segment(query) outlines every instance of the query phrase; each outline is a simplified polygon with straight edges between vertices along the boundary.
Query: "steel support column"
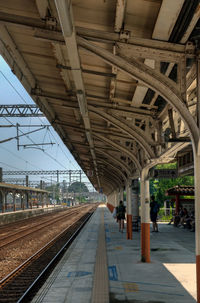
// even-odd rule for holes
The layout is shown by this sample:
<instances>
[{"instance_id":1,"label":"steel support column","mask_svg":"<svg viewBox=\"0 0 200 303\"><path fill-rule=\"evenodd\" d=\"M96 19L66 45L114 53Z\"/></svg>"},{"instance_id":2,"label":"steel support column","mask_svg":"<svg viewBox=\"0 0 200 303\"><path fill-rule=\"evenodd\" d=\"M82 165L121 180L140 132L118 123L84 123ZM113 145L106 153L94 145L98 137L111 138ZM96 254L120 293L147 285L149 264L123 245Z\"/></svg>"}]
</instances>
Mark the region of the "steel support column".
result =
<instances>
[{"instance_id":1,"label":"steel support column","mask_svg":"<svg viewBox=\"0 0 200 303\"><path fill-rule=\"evenodd\" d=\"M124 201L124 190L121 186L119 194L119 199L120 201Z\"/></svg>"},{"instance_id":2,"label":"steel support column","mask_svg":"<svg viewBox=\"0 0 200 303\"><path fill-rule=\"evenodd\" d=\"M148 171L148 170L143 169L141 176L141 261L146 262L150 262L150 219L149 214L150 210L149 203L150 198L149 195L149 181L147 177Z\"/></svg>"},{"instance_id":3,"label":"steel support column","mask_svg":"<svg viewBox=\"0 0 200 303\"><path fill-rule=\"evenodd\" d=\"M2 201L2 213L6 212L5 211L6 205L6 192L5 194L4 190L1 191Z\"/></svg>"},{"instance_id":4,"label":"steel support column","mask_svg":"<svg viewBox=\"0 0 200 303\"><path fill-rule=\"evenodd\" d=\"M132 239L132 208L131 195L132 197L131 179L129 179L126 184L126 199L127 203L126 207L127 217L127 239Z\"/></svg>"},{"instance_id":5,"label":"steel support column","mask_svg":"<svg viewBox=\"0 0 200 303\"><path fill-rule=\"evenodd\" d=\"M119 198L118 195L118 190L116 190L114 196L114 205L115 207L118 206L119 203L118 198Z\"/></svg>"},{"instance_id":6,"label":"steel support column","mask_svg":"<svg viewBox=\"0 0 200 303\"><path fill-rule=\"evenodd\" d=\"M197 302L200 303L200 235L199 237L200 233L200 153L198 153L194 152L194 159L195 179L195 231L196 253L196 268L197 288Z\"/></svg>"},{"instance_id":7,"label":"steel support column","mask_svg":"<svg viewBox=\"0 0 200 303\"><path fill-rule=\"evenodd\" d=\"M16 211L16 192L14 191L12 192L13 198L13 211Z\"/></svg>"},{"instance_id":8,"label":"steel support column","mask_svg":"<svg viewBox=\"0 0 200 303\"><path fill-rule=\"evenodd\" d=\"M22 191L21 196L21 207L24 211L25 207L24 202L25 195Z\"/></svg>"},{"instance_id":9,"label":"steel support column","mask_svg":"<svg viewBox=\"0 0 200 303\"><path fill-rule=\"evenodd\" d=\"M138 179L134 179L136 180L133 180L132 185L132 214L135 220L138 220L139 214L139 186Z\"/></svg>"}]
</instances>

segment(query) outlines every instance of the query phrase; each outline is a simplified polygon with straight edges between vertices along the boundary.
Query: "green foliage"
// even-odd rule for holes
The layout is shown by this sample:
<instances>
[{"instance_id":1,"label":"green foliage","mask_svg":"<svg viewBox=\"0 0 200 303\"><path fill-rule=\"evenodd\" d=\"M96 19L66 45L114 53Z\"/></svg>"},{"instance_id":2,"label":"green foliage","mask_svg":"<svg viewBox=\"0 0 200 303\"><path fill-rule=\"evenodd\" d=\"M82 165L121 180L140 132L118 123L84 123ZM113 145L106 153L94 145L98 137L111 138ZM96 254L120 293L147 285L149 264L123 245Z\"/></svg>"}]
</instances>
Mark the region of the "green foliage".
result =
<instances>
[{"instance_id":1,"label":"green foliage","mask_svg":"<svg viewBox=\"0 0 200 303\"><path fill-rule=\"evenodd\" d=\"M73 192L78 193L85 192L89 192L88 188L87 187L84 183L80 182L73 182L68 188L68 192Z\"/></svg>"},{"instance_id":2,"label":"green foliage","mask_svg":"<svg viewBox=\"0 0 200 303\"><path fill-rule=\"evenodd\" d=\"M155 195L155 199L158 201L161 206L163 206L165 200L170 199L171 199L171 196L166 196L165 193L167 190L168 189L177 185L189 185L193 186L194 184L194 177L192 176L183 176L185 177L181 177L173 179L154 179L150 180L150 192ZM176 168L176 163L171 163L169 164L158 165L156 168L157 169L169 169Z\"/></svg>"},{"instance_id":3,"label":"green foliage","mask_svg":"<svg viewBox=\"0 0 200 303\"><path fill-rule=\"evenodd\" d=\"M47 190L50 192L50 197L54 199L58 202L59 202L59 184L57 183L58 184L53 184L45 188Z\"/></svg>"},{"instance_id":4,"label":"green foliage","mask_svg":"<svg viewBox=\"0 0 200 303\"><path fill-rule=\"evenodd\" d=\"M172 162L174 163L162 164L158 165L154 168L159 169L176 169L177 167L177 163L176 162Z\"/></svg>"},{"instance_id":5,"label":"green foliage","mask_svg":"<svg viewBox=\"0 0 200 303\"><path fill-rule=\"evenodd\" d=\"M169 214L165 214L165 210L164 208L160 208L158 215L158 221L165 222L169 222L173 215L172 214L172 209L170 206L170 209Z\"/></svg>"}]
</instances>

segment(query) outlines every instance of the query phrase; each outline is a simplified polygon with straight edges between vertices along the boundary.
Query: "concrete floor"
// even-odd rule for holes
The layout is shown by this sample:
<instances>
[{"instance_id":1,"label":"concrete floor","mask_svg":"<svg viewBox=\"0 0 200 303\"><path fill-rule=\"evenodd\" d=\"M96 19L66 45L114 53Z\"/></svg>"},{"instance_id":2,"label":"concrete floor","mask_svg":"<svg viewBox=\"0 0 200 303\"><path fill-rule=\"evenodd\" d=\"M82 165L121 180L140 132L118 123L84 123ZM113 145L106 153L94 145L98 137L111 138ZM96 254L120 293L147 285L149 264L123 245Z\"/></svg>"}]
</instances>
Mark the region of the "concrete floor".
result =
<instances>
[{"instance_id":1,"label":"concrete floor","mask_svg":"<svg viewBox=\"0 0 200 303\"><path fill-rule=\"evenodd\" d=\"M126 234L118 232L118 227L110 213L106 211L105 218L107 241L107 249L108 263L110 282L110 302L120 302L149 303L157 302L158 303L181 303L185 302L189 303L196 302L195 259L195 233L185 229L177 228L172 225L163 224L159 224L159 233L151 233L151 263L140 263L140 232L133 232L133 240L126 240Z\"/></svg>"},{"instance_id":2,"label":"concrete floor","mask_svg":"<svg viewBox=\"0 0 200 303\"><path fill-rule=\"evenodd\" d=\"M107 262L109 286L109 302L113 303L120 302L143 303L194 303L196 294L195 269L195 233L185 229L177 228L172 225L159 224L159 233L151 233L151 263L144 263L140 262L140 232L133 232L133 240L126 240L126 233L120 233L116 222L107 208L103 206L105 232L106 248L98 248L102 254L107 254ZM58 265L36 296L32 302L55 303L69 302L70 303L88 303L92 302L92 291L94 287L94 271L96 259L98 243L102 208L96 211ZM103 302L103 294L100 294L98 302Z\"/></svg>"}]
</instances>

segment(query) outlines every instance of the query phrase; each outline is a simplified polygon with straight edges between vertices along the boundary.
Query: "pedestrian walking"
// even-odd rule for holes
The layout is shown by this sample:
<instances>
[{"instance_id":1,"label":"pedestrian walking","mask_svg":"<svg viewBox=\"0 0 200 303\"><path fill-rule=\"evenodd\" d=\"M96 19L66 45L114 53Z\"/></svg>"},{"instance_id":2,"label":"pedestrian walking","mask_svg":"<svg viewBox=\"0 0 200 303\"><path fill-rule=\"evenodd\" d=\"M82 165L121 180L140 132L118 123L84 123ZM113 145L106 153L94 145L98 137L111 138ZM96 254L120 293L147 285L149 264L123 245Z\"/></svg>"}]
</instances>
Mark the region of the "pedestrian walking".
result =
<instances>
[{"instance_id":1,"label":"pedestrian walking","mask_svg":"<svg viewBox=\"0 0 200 303\"><path fill-rule=\"evenodd\" d=\"M124 226L124 222L125 216L126 208L123 203L123 201L120 201L119 205L117 209L117 219L119 223L119 231L123 233Z\"/></svg>"}]
</instances>

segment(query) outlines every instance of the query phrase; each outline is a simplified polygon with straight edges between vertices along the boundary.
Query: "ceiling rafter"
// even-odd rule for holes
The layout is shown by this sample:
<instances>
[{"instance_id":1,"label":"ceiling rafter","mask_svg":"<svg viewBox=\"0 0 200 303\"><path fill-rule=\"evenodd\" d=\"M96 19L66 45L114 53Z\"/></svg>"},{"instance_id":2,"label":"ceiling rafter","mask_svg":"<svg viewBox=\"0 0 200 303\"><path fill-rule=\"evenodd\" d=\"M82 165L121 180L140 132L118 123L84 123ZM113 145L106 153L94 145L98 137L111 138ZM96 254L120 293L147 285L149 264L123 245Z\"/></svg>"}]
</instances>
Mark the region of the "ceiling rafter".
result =
<instances>
[{"instance_id":1,"label":"ceiling rafter","mask_svg":"<svg viewBox=\"0 0 200 303\"><path fill-rule=\"evenodd\" d=\"M55 2L59 18L60 23L62 28L63 36L65 41L65 45L67 52L68 59L70 63L71 69L72 67L71 74L72 74L75 86L77 98L81 114L83 119L86 132L86 136L90 147L90 151L93 159L97 181L99 188L101 188L99 177L98 169L96 160L96 156L94 152L94 146L93 139L91 133L90 119L88 114L86 94L82 74L79 56L77 47L76 38L73 21L72 4L68 5L63 1L59 1L55 0ZM71 31L68 35L67 28L71 27Z\"/></svg>"},{"instance_id":2,"label":"ceiling rafter","mask_svg":"<svg viewBox=\"0 0 200 303\"><path fill-rule=\"evenodd\" d=\"M55 42L59 43L64 44L64 41L62 33L59 29L48 29L44 19L39 19L2 12L0 12L0 23L17 26L30 29L35 32L35 37L39 37L43 35L45 40L49 35L49 41L52 42L55 38ZM138 37L129 37L124 43L147 47L157 50L157 49L174 51L182 53L188 52L190 53L194 52L194 47L190 46L190 48L184 45L176 43L172 43L151 39L142 38ZM119 33L117 33L88 28L80 27L76 27L76 31L78 35L85 37L96 39L101 39L105 41L112 42L118 42L123 43L123 38L122 41ZM196 19L198 16L196 14Z\"/></svg>"},{"instance_id":3,"label":"ceiling rafter","mask_svg":"<svg viewBox=\"0 0 200 303\"><path fill-rule=\"evenodd\" d=\"M125 148L125 147L118 143L118 144L113 141L109 139L104 136L94 133L94 136L97 138L101 141L105 142L126 154L133 162L139 171L141 171L142 168L138 160L134 154Z\"/></svg>"},{"instance_id":4,"label":"ceiling rafter","mask_svg":"<svg viewBox=\"0 0 200 303\"><path fill-rule=\"evenodd\" d=\"M196 143L198 142L199 132L196 124L192 116L186 107L183 100L180 92L174 83L165 76L161 74L150 68L144 64L136 60L131 64L126 60L118 56L113 56L113 54L106 50L89 42L83 38L77 37L77 41L79 45L80 45L89 51L95 54L99 57L104 61L110 64L115 66L129 75L134 78L146 84L148 87L157 92L178 111L181 115L189 130L193 137L193 139Z\"/></svg>"},{"instance_id":5,"label":"ceiling rafter","mask_svg":"<svg viewBox=\"0 0 200 303\"><path fill-rule=\"evenodd\" d=\"M127 166L125 162L123 162L117 158L109 154L108 152L106 153L99 148L98 151L95 151L99 154L104 156L104 158L109 158L109 162L110 161L119 166L119 167L126 172L127 176L129 176L131 172L130 171L130 167Z\"/></svg>"},{"instance_id":6,"label":"ceiling rafter","mask_svg":"<svg viewBox=\"0 0 200 303\"><path fill-rule=\"evenodd\" d=\"M144 133L140 129L133 125L130 127L124 119L124 121L117 117L99 110L94 107L90 107L90 111L95 113L100 116L107 121L112 123L114 125L128 134L134 138L141 146L144 149L148 156L155 157L154 153L150 146L147 142L149 141L149 138L144 138L146 137ZM152 142L151 142L152 144L154 143Z\"/></svg>"},{"instance_id":7,"label":"ceiling rafter","mask_svg":"<svg viewBox=\"0 0 200 303\"><path fill-rule=\"evenodd\" d=\"M123 179L125 182L127 178L126 177L122 171L118 168L112 164L108 161L104 159L100 158L99 158L98 162L101 163L105 164L107 166L105 167L110 167L110 168L118 173L118 175L120 175Z\"/></svg>"}]
</instances>

